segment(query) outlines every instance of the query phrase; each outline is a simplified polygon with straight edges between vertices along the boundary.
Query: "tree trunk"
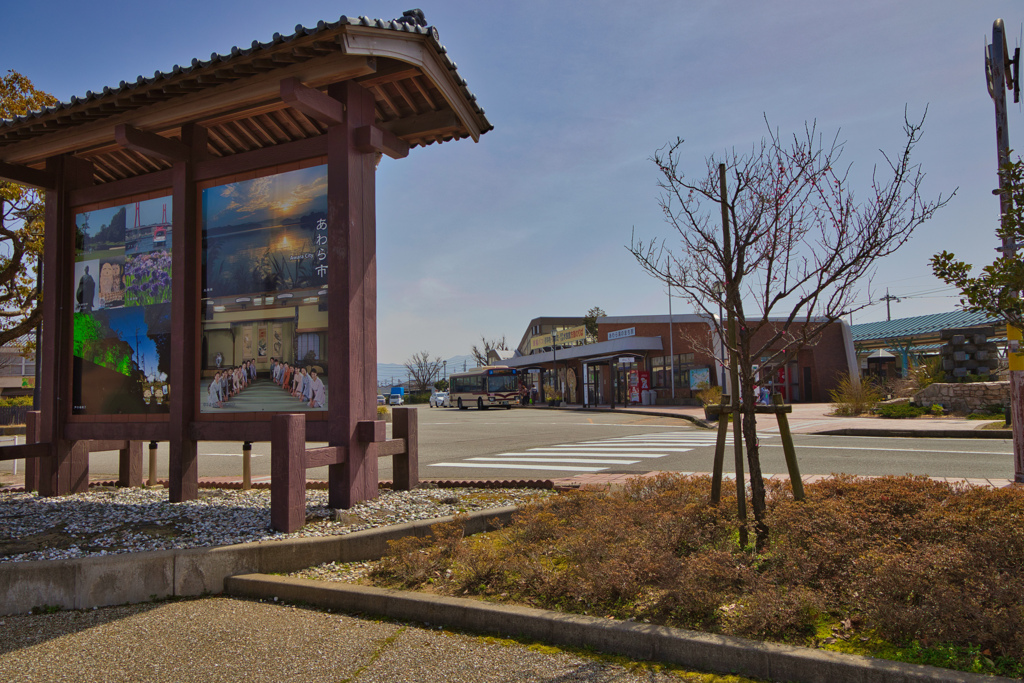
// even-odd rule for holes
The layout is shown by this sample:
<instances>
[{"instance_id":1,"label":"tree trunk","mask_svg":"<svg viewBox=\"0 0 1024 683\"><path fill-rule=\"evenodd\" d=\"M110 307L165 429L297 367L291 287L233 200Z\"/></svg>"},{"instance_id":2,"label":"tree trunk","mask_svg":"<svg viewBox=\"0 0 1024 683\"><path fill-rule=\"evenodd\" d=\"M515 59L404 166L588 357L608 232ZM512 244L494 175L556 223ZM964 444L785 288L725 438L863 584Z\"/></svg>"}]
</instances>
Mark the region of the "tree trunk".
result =
<instances>
[{"instance_id":1,"label":"tree trunk","mask_svg":"<svg viewBox=\"0 0 1024 683\"><path fill-rule=\"evenodd\" d=\"M766 521L766 497L763 477L760 465L756 423L756 399L754 395L752 378L744 378L744 390L742 398L743 432L747 453L751 493L751 506L754 514L755 546L757 552L761 552L767 546L769 531Z\"/></svg>"}]
</instances>

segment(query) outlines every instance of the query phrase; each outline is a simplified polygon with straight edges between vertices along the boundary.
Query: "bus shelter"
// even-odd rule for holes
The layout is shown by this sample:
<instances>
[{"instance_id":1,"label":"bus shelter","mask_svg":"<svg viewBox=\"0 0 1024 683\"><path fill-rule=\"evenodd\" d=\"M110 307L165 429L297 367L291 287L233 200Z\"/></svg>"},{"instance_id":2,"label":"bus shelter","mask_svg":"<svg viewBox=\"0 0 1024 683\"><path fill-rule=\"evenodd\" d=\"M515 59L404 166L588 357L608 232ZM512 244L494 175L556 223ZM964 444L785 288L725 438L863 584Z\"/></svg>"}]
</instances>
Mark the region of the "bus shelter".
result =
<instances>
[{"instance_id":1,"label":"bus shelter","mask_svg":"<svg viewBox=\"0 0 1024 683\"><path fill-rule=\"evenodd\" d=\"M344 17L201 60L126 82L0 124L0 178L41 189L45 192L44 319L37 358L41 365L40 408L25 445L0 449L3 459L26 458L29 481L44 495L62 495L88 486L88 451L118 448L130 463L141 457L141 442L168 441L170 501L185 501L198 496L197 444L201 441L271 441L275 415L302 415L307 439L330 445L307 453L307 461L329 465L330 506L342 508L377 495L377 447L384 438L384 423L376 420L376 339L375 172L382 155L404 158L412 148L467 138L475 141L492 127L421 12L415 9L394 22Z\"/></svg>"}]
</instances>

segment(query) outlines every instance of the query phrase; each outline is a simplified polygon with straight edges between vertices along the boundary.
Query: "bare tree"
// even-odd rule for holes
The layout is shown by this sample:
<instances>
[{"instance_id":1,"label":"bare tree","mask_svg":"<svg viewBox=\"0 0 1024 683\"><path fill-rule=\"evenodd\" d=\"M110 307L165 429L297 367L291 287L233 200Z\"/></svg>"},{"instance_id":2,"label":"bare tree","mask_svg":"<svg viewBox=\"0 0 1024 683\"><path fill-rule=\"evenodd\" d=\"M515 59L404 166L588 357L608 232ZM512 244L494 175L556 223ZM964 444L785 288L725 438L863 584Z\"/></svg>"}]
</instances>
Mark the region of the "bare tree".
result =
<instances>
[{"instance_id":1,"label":"bare tree","mask_svg":"<svg viewBox=\"0 0 1024 683\"><path fill-rule=\"evenodd\" d=\"M471 354L476 362L477 366L485 366L489 365L488 357L491 351L496 350L508 350L505 336L499 339L489 340L482 336L481 339L482 348L474 345L471 350Z\"/></svg>"},{"instance_id":2,"label":"bare tree","mask_svg":"<svg viewBox=\"0 0 1024 683\"><path fill-rule=\"evenodd\" d=\"M737 366L742 399L743 433L751 479L752 505L759 548L766 542L765 495L756 431L753 365L766 356L769 367L786 362L843 317L870 304L870 278L875 260L890 254L906 243L915 229L949 201L949 197L926 201L920 192L924 174L911 160L911 153L921 136L924 118L913 124L905 117L906 142L897 157L882 154L884 165L874 169L867 199L855 200L848 167L839 168L843 146L837 135L826 145L814 124L805 125L803 133L786 140L769 127L767 136L747 154L727 153L724 158L707 157L705 171L691 179L681 171L682 139L658 150L652 159L659 169L660 205L679 242L675 249L660 241L643 241L634 236L628 249L649 274L673 287L712 323ZM720 306L732 316L739 334L732 340L716 314ZM859 302L859 284L868 280L868 296ZM723 231L723 216L729 220Z\"/></svg>"},{"instance_id":3,"label":"bare tree","mask_svg":"<svg viewBox=\"0 0 1024 683\"><path fill-rule=\"evenodd\" d=\"M428 391L433 383L440 375L443 362L438 356L431 360L428 351L423 351L413 355L404 365L412 382L418 391Z\"/></svg>"}]
</instances>

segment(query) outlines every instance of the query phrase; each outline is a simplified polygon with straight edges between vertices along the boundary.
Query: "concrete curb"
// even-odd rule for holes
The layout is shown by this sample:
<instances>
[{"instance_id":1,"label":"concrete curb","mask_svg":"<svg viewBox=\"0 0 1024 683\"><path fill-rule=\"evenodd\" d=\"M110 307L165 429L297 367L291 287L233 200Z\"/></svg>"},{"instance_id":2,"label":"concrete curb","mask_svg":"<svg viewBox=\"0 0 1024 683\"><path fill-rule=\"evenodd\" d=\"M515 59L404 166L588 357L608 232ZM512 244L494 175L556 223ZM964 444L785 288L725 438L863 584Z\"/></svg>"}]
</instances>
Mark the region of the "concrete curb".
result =
<instances>
[{"instance_id":1,"label":"concrete curb","mask_svg":"<svg viewBox=\"0 0 1024 683\"><path fill-rule=\"evenodd\" d=\"M388 551L388 541L408 536L429 536L433 525L454 518L445 517L351 533L346 535L275 540L219 547L118 554L65 560L0 563L0 615L25 613L36 607L46 605L69 609L82 609L119 604L143 602L161 598L194 596L224 592L225 578L239 574L288 572L332 561L346 562L379 559ZM492 528L491 520L498 519L503 524L508 523L518 508L513 506L475 512L468 515L466 534L478 533Z\"/></svg>"},{"instance_id":2,"label":"concrete curb","mask_svg":"<svg viewBox=\"0 0 1024 683\"><path fill-rule=\"evenodd\" d=\"M975 439L1012 439L1012 430L988 430L938 429L920 430L908 429L844 428L814 432L815 435L856 436L888 437L899 438L952 438Z\"/></svg>"},{"instance_id":3,"label":"concrete curb","mask_svg":"<svg viewBox=\"0 0 1024 683\"><path fill-rule=\"evenodd\" d=\"M709 429L714 428L717 423L712 423L697 417L681 413L653 411L649 410L634 410L627 408L604 409L600 408L578 407L567 407L563 408L550 408L553 410L560 410L582 412L617 413L681 419L688 421L698 426ZM543 405L538 408L544 408Z\"/></svg>"},{"instance_id":4,"label":"concrete curb","mask_svg":"<svg viewBox=\"0 0 1024 683\"><path fill-rule=\"evenodd\" d=\"M288 577L243 574L226 579L225 590L235 596L300 602L350 613L365 613L407 621L426 622L466 631L532 639L570 647L587 647L636 659L666 662L700 670L757 677L770 680L818 683L853 681L865 683L904 683L924 681L951 683L977 683L1012 680L858 656L702 633L668 627L611 620L524 607L494 604L474 600Z\"/></svg>"}]
</instances>

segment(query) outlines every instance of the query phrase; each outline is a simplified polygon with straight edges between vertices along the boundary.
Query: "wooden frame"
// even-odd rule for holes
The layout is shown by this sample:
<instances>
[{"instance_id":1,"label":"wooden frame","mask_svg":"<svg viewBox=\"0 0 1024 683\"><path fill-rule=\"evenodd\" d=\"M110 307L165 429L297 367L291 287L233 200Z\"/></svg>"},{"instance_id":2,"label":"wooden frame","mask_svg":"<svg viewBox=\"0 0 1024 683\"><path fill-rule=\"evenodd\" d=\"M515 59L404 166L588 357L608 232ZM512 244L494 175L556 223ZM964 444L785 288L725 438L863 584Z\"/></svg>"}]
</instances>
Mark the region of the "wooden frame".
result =
<instances>
[{"instance_id":1,"label":"wooden frame","mask_svg":"<svg viewBox=\"0 0 1024 683\"><path fill-rule=\"evenodd\" d=\"M375 170L381 154L403 159L411 147L467 137L475 140L491 128L436 36L420 17L420 23L338 20L241 50L125 84L0 125L0 177L46 191L43 330L36 356L41 369L39 413L32 413L26 446L0 448L0 459L26 457L29 485L44 495L65 494L88 485L88 449L115 448L121 451L121 483L141 484L141 441L169 441L170 500L183 501L198 496L197 443L202 440L277 441L301 421L303 437L329 443L326 448L302 452L302 460L329 466L329 505L342 508L377 495L378 456L396 456L396 485L412 488L418 482L415 414L396 411L396 440L385 441L384 424L376 418L376 314ZM328 178L328 295L327 365L339 369L325 412L306 416L244 413L217 416L199 415L201 273L200 188L236 176L266 175L315 163L326 163ZM73 334L75 239L75 211L84 207L106 208L130 198L171 195L174 244L171 256L171 329L169 414L72 415ZM286 437L288 453L298 448Z\"/></svg>"}]
</instances>

